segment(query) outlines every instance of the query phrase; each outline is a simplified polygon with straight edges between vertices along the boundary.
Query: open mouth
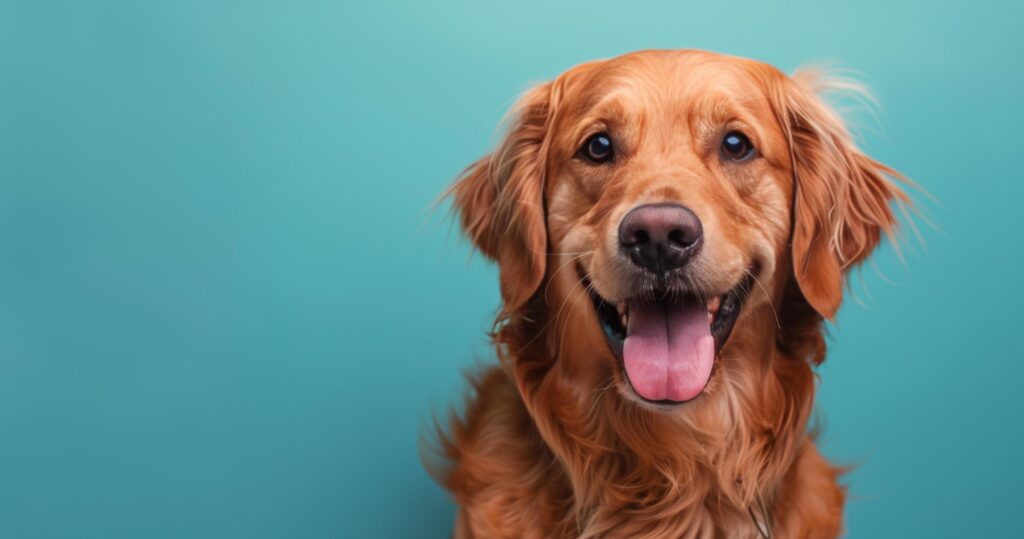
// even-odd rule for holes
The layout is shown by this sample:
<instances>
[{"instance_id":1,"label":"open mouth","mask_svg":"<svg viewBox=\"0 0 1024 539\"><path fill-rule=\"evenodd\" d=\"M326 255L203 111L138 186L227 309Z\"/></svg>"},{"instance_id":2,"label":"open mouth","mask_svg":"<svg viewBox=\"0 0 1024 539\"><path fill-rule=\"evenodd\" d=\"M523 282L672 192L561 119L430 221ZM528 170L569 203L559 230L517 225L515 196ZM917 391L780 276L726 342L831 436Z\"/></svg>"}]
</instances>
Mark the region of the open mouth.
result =
<instances>
[{"instance_id":1,"label":"open mouth","mask_svg":"<svg viewBox=\"0 0 1024 539\"><path fill-rule=\"evenodd\" d=\"M727 293L709 298L702 298L695 294L667 288L657 290L617 303L609 302L596 293L582 270L583 282L589 291L600 324L611 349L622 363L629 383L640 398L652 404L667 405L688 401L701 394L710 379L716 356L728 340L752 283L752 273Z\"/></svg>"}]
</instances>

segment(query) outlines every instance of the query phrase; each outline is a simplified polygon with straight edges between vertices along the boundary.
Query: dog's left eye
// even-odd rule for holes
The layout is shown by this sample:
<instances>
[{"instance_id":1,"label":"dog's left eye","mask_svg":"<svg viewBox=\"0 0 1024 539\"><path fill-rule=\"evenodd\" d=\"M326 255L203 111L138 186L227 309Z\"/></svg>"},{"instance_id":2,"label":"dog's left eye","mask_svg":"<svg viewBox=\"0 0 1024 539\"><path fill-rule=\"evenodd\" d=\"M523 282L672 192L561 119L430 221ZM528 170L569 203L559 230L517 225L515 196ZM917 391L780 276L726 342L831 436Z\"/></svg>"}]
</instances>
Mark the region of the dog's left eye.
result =
<instances>
[{"instance_id":1,"label":"dog's left eye","mask_svg":"<svg viewBox=\"0 0 1024 539\"><path fill-rule=\"evenodd\" d=\"M596 163L603 163L609 161L613 158L613 149L611 137L606 133L598 133L588 138L579 152L590 161Z\"/></svg>"},{"instance_id":2,"label":"dog's left eye","mask_svg":"<svg viewBox=\"0 0 1024 539\"><path fill-rule=\"evenodd\" d=\"M726 134L722 141L721 148L722 155L727 159L733 161L742 161L751 157L754 153L755 149L748 137L737 131L733 131Z\"/></svg>"}]
</instances>

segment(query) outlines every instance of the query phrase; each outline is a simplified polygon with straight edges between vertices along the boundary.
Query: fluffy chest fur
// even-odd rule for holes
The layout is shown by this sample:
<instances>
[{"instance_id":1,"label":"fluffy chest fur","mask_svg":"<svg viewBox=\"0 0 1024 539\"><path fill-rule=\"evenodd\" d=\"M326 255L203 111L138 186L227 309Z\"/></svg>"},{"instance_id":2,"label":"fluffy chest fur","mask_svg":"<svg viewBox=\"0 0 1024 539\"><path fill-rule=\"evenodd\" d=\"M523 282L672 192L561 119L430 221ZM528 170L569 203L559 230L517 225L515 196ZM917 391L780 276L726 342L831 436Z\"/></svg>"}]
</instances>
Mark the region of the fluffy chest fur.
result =
<instances>
[{"instance_id":1,"label":"fluffy chest fur","mask_svg":"<svg viewBox=\"0 0 1024 539\"><path fill-rule=\"evenodd\" d=\"M772 350L756 361L740 356L760 348L752 345L722 359L722 369L748 369L734 378L757 383L711 386L712 400L684 420L650 413L607 389L590 395L552 358L534 354L544 347L517 349L521 357L508 357L476 378L465 416L453 422L444 444L445 462L433 470L460 505L456 537L639 537L660 538L763 537L757 523L770 527L775 537L837 537L841 531L844 490L837 482L840 471L821 458L806 427L813 396L813 374L809 365ZM507 329L503 338L514 338Z\"/></svg>"}]
</instances>

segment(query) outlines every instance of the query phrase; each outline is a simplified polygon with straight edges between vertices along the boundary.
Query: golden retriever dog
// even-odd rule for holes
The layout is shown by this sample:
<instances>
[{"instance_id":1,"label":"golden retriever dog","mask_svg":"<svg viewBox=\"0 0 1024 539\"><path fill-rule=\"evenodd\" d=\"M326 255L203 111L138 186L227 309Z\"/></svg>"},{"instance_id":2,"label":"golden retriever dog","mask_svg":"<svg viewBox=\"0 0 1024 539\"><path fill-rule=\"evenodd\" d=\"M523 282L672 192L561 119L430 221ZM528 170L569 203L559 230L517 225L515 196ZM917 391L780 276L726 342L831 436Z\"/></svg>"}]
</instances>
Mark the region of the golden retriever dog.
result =
<instances>
[{"instance_id":1,"label":"golden retriever dog","mask_svg":"<svg viewBox=\"0 0 1024 539\"><path fill-rule=\"evenodd\" d=\"M791 77L764 63L700 51L644 51L578 66L527 92L513 109L505 137L494 152L470 166L449 191L463 228L476 247L499 265L502 305L492 336L500 363L476 376L472 398L441 437L442 462L430 467L459 505L454 534L459 538L625 537L630 538L823 538L841 535L845 491L837 480L842 471L820 455L809 423L815 388L815 368L825 357L824 325L840 308L846 274L897 227L892 204L907 202L896 172L859 151L839 116L818 96L830 79L802 71Z\"/></svg>"}]
</instances>

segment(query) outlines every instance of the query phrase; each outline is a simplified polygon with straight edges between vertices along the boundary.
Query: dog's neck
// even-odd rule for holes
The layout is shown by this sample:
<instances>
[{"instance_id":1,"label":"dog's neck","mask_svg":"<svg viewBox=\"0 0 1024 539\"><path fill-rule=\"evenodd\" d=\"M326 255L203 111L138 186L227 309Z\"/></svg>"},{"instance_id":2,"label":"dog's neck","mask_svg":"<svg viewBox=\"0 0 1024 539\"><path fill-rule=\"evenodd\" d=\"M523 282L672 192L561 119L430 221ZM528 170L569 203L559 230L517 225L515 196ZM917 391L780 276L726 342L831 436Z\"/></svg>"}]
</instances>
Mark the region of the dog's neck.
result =
<instances>
[{"instance_id":1,"label":"dog's neck","mask_svg":"<svg viewBox=\"0 0 1024 539\"><path fill-rule=\"evenodd\" d=\"M568 328L558 334L529 339L528 345L517 348L515 340L504 340L516 361L514 377L525 404L545 444L556 457L573 492L577 525L590 529L621 525L623 519L648 517L678 521L683 529L692 529L711 507L717 507L717 518L750 518L749 509L772 499L806 435L806 426L813 399L814 378L808 362L787 357L775 346L775 317L768 309L750 313L718 358L718 372L704 394L670 412L651 410L623 395L595 365L601 363L593 350L608 354L606 346ZM584 373L599 373L588 380Z\"/></svg>"}]
</instances>

